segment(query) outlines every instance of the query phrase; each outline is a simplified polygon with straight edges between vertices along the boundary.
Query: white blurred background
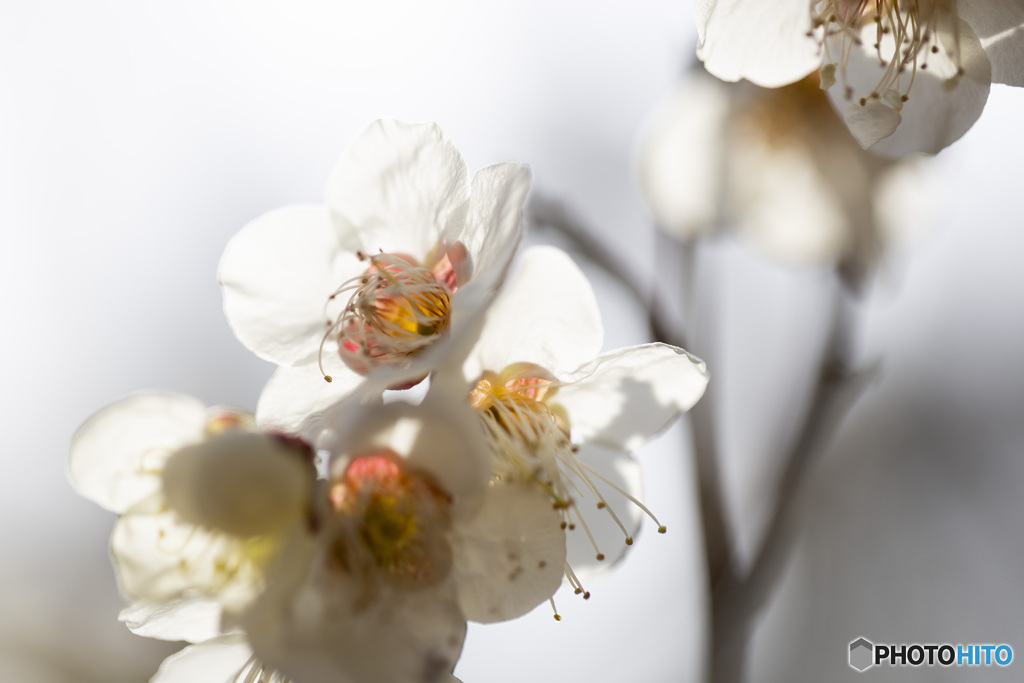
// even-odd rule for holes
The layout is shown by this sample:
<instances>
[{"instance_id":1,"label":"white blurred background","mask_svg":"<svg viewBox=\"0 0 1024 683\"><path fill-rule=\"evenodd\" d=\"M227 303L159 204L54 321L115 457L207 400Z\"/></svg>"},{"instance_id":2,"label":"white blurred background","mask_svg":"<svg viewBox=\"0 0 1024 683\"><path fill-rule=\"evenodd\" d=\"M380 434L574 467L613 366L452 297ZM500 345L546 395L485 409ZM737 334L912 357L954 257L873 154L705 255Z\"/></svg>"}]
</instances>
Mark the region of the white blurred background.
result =
<instances>
[{"instance_id":1,"label":"white blurred background","mask_svg":"<svg viewBox=\"0 0 1024 683\"><path fill-rule=\"evenodd\" d=\"M694 29L690 4L663 0L336 2L311 0L51 1L0 5L0 338L2 434L0 500L0 681L34 682L144 682L173 647L133 636L115 621L121 602L105 549L113 517L73 493L63 474L68 442L78 424L99 407L139 388L165 388L251 408L271 368L237 344L223 320L215 272L225 241L251 218L288 203L319 203L328 174L347 142L377 116L439 121L474 169L506 158L529 162L539 191L565 201L655 285L676 282L652 267L655 244L633 174L633 146L643 120L693 57ZM1018 213L1024 141L1019 131L1024 94L996 86L980 124L937 160L936 229L913 251L888 268L869 300L862 356L882 360L883 378L868 391L811 477L796 555L756 637L751 681L857 680L846 664L846 644L859 635L877 642L1007 642L1024 657L1021 514L1024 479L1024 227ZM559 594L560 624L545 606L511 623L471 629L457 673L466 683L563 680L671 682L700 680L705 602L691 463L680 427L643 451L648 503L671 529L665 537L646 531L618 569L592 584L588 603ZM727 240L702 253L702 281L714 292L724 328L712 371L726 415L723 434L730 513L744 549L758 537L773 492L773 454L796 418L822 329L824 272L786 270ZM608 348L647 340L641 308L598 269L589 268L605 314ZM904 671L898 680L1013 680L1016 666L1007 671Z\"/></svg>"}]
</instances>

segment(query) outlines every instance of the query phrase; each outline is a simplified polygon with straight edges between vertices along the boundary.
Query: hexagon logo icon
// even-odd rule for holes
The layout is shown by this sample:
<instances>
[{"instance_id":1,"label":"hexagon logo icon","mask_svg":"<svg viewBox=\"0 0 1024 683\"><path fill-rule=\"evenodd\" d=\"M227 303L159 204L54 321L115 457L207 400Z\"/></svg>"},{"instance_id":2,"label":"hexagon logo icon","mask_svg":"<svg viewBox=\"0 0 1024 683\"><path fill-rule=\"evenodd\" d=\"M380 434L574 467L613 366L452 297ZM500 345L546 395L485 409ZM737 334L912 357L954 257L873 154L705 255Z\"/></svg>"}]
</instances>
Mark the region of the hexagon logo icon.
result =
<instances>
[{"instance_id":1,"label":"hexagon logo icon","mask_svg":"<svg viewBox=\"0 0 1024 683\"><path fill-rule=\"evenodd\" d=\"M873 665L873 652L874 646L870 641L860 636L849 644L849 663L850 667L860 672L865 671Z\"/></svg>"}]
</instances>

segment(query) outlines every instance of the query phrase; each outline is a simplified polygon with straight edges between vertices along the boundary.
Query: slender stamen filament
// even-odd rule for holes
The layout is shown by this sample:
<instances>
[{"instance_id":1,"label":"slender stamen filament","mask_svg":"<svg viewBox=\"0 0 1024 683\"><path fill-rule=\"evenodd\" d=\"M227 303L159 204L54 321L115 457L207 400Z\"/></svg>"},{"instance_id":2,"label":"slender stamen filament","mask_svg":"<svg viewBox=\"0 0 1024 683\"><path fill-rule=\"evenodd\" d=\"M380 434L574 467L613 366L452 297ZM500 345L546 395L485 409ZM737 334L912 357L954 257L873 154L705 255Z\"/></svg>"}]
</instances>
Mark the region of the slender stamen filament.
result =
<instances>
[{"instance_id":1,"label":"slender stamen filament","mask_svg":"<svg viewBox=\"0 0 1024 683\"><path fill-rule=\"evenodd\" d=\"M268 668L253 655L251 655L244 665L232 679L232 683L290 683L289 679L278 672Z\"/></svg>"},{"instance_id":2,"label":"slender stamen filament","mask_svg":"<svg viewBox=\"0 0 1024 683\"><path fill-rule=\"evenodd\" d=\"M857 99L863 106L871 99L881 99L897 110L908 100L918 69L928 70L927 57L943 51L939 38L939 22L956 11L951 0L819 0L812 10L812 27L821 29L820 38L826 66L834 69L837 60L847 100L853 98L854 92L849 83L847 67L853 50L860 45L862 29L871 22L875 23L873 47L883 70L874 88ZM958 71L948 82L952 87L963 72L956 21L952 21L952 43L948 56ZM909 79L904 83L903 74L909 71Z\"/></svg>"},{"instance_id":3,"label":"slender stamen filament","mask_svg":"<svg viewBox=\"0 0 1024 683\"><path fill-rule=\"evenodd\" d=\"M479 413L496 455L495 476L500 479L516 479L537 484L551 499L552 505L562 516L561 528L571 531L581 526L599 562L605 559L594 532L576 502L590 496L595 500L597 509L604 510L623 535L626 545L633 545L633 539L626 523L612 508L595 482L600 481L635 505L652 519L664 534L665 528L650 511L631 494L579 458L578 449L570 440L568 426L556 408L549 407L547 400L556 393L559 383L540 367L517 363L499 373L485 372L470 395L470 403ZM570 565L566 562L564 570L567 581L576 594L589 595Z\"/></svg>"},{"instance_id":4,"label":"slender stamen filament","mask_svg":"<svg viewBox=\"0 0 1024 683\"><path fill-rule=\"evenodd\" d=\"M340 357L352 369L363 375L378 364L400 364L436 340L437 336L447 330L452 294L447 285L437 279L432 271L417 264L409 257L381 253L368 258L370 265L366 272L345 282L331 294L325 306L326 329L318 351L319 369L327 382L333 380L323 369L323 353L327 340L337 338ZM351 293L340 314L333 318L326 314L327 306L345 293Z\"/></svg>"}]
</instances>

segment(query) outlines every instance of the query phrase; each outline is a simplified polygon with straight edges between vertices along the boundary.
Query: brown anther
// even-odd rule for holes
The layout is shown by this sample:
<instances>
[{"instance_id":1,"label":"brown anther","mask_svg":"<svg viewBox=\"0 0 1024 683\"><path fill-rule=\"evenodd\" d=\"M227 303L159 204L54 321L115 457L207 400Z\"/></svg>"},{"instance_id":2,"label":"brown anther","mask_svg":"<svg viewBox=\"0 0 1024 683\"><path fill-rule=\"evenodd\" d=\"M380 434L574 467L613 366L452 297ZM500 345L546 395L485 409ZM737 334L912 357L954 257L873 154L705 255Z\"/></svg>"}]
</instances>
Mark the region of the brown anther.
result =
<instances>
[{"instance_id":1,"label":"brown anther","mask_svg":"<svg viewBox=\"0 0 1024 683\"><path fill-rule=\"evenodd\" d=\"M633 543L633 541L632 537L627 536L625 539L625 544L630 547Z\"/></svg>"},{"instance_id":2,"label":"brown anther","mask_svg":"<svg viewBox=\"0 0 1024 683\"><path fill-rule=\"evenodd\" d=\"M597 553L596 558L598 561L602 561L605 559L605 555L602 553Z\"/></svg>"},{"instance_id":3,"label":"brown anther","mask_svg":"<svg viewBox=\"0 0 1024 683\"><path fill-rule=\"evenodd\" d=\"M553 618L557 621L561 621L562 617L558 614L557 613L553 615Z\"/></svg>"},{"instance_id":4,"label":"brown anther","mask_svg":"<svg viewBox=\"0 0 1024 683\"><path fill-rule=\"evenodd\" d=\"M583 597L586 601L587 600L589 599L591 594L590 593L589 591L585 592L584 591Z\"/></svg>"},{"instance_id":5,"label":"brown anther","mask_svg":"<svg viewBox=\"0 0 1024 683\"><path fill-rule=\"evenodd\" d=\"M324 379L327 383L331 383L333 381L333 377L329 375L325 375L324 378Z\"/></svg>"},{"instance_id":6,"label":"brown anther","mask_svg":"<svg viewBox=\"0 0 1024 683\"><path fill-rule=\"evenodd\" d=\"M598 501L597 504L597 509L603 509L607 506L606 505L605 501Z\"/></svg>"},{"instance_id":7,"label":"brown anther","mask_svg":"<svg viewBox=\"0 0 1024 683\"><path fill-rule=\"evenodd\" d=\"M658 528L658 533L663 534L667 532L667 527L663 525Z\"/></svg>"}]
</instances>

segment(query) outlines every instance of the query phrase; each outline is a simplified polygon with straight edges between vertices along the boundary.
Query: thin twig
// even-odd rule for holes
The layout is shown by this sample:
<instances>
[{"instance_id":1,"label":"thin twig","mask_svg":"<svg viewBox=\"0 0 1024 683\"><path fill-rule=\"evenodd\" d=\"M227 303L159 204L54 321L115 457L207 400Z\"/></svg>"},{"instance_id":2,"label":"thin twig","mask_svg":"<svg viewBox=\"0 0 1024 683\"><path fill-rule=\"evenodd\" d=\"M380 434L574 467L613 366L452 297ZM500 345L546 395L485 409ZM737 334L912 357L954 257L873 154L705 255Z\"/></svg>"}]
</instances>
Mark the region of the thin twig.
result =
<instances>
[{"instance_id":1,"label":"thin twig","mask_svg":"<svg viewBox=\"0 0 1024 683\"><path fill-rule=\"evenodd\" d=\"M830 336L807 414L786 461L779 483L772 516L762 542L746 575L737 583L712 586L712 682L717 683L741 681L748 643L755 619L767 603L780 579L793 542L793 511L802 497L805 482L816 457L824 450L845 416L876 374L874 367L852 372L852 342L855 327L849 289L838 286Z\"/></svg>"}]
</instances>

